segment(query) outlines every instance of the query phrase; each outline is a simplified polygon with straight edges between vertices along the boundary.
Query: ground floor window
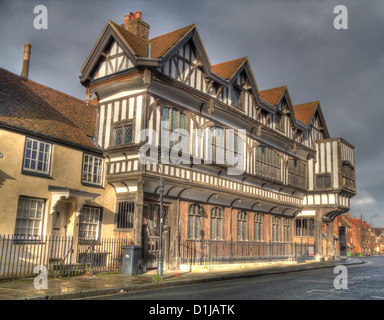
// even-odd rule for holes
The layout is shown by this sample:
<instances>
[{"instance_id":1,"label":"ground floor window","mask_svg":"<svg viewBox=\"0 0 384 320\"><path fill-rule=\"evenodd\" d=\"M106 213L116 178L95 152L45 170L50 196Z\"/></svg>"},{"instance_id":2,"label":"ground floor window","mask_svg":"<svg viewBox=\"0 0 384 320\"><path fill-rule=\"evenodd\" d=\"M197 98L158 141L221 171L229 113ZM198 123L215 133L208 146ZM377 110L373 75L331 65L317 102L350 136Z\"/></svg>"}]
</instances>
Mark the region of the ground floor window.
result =
<instances>
[{"instance_id":1,"label":"ground floor window","mask_svg":"<svg viewBox=\"0 0 384 320\"><path fill-rule=\"evenodd\" d=\"M101 208L83 206L80 213L79 234L79 238L87 240L97 240L99 236L100 227L101 213Z\"/></svg>"},{"instance_id":2,"label":"ground floor window","mask_svg":"<svg viewBox=\"0 0 384 320\"><path fill-rule=\"evenodd\" d=\"M290 242L292 241L291 230L291 220L287 218L286 218L284 219L283 220L283 241L286 242Z\"/></svg>"},{"instance_id":3,"label":"ground floor window","mask_svg":"<svg viewBox=\"0 0 384 320\"><path fill-rule=\"evenodd\" d=\"M45 201L41 199L37 199L24 197L19 197L17 213L15 229L15 235L19 238L32 239L36 239L42 236L42 225Z\"/></svg>"},{"instance_id":4,"label":"ground floor window","mask_svg":"<svg viewBox=\"0 0 384 320\"><path fill-rule=\"evenodd\" d=\"M202 218L203 220L202 212L203 214L203 209L200 205L196 204L191 204L188 209L187 233L187 238L190 239L204 239L203 222Z\"/></svg>"},{"instance_id":5,"label":"ground floor window","mask_svg":"<svg viewBox=\"0 0 384 320\"><path fill-rule=\"evenodd\" d=\"M248 214L244 211L239 211L237 217L237 240L240 241L244 241L248 240Z\"/></svg>"},{"instance_id":6,"label":"ground floor window","mask_svg":"<svg viewBox=\"0 0 384 320\"><path fill-rule=\"evenodd\" d=\"M305 218L303 219L296 219L295 226L295 236L298 237L305 237L307 236L312 237L314 234L314 219L311 219Z\"/></svg>"},{"instance_id":7,"label":"ground floor window","mask_svg":"<svg viewBox=\"0 0 384 320\"><path fill-rule=\"evenodd\" d=\"M134 202L122 201L123 202L118 202L118 211L116 217L116 226L118 229L133 228L134 206Z\"/></svg>"},{"instance_id":8,"label":"ground floor window","mask_svg":"<svg viewBox=\"0 0 384 320\"><path fill-rule=\"evenodd\" d=\"M281 219L277 217L273 217L272 220L272 241L275 242L280 242L281 240Z\"/></svg>"},{"instance_id":9,"label":"ground floor window","mask_svg":"<svg viewBox=\"0 0 384 320\"><path fill-rule=\"evenodd\" d=\"M210 239L213 240L222 240L223 238L223 218L224 214L223 213L223 209L219 207L215 207L211 209L210 226Z\"/></svg>"},{"instance_id":10,"label":"ground floor window","mask_svg":"<svg viewBox=\"0 0 384 320\"><path fill-rule=\"evenodd\" d=\"M256 213L254 216L254 241L263 241L263 221L264 219L263 214L259 213Z\"/></svg>"}]
</instances>

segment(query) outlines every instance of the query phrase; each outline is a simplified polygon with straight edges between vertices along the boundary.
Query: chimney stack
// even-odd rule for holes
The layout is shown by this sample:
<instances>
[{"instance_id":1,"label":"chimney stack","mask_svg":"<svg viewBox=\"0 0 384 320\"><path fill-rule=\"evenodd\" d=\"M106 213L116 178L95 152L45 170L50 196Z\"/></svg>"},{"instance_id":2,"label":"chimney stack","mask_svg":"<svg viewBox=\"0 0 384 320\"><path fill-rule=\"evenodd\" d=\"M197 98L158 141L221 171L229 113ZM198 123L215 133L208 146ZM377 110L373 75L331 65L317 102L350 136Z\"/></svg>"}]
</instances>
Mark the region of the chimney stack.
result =
<instances>
[{"instance_id":1,"label":"chimney stack","mask_svg":"<svg viewBox=\"0 0 384 320\"><path fill-rule=\"evenodd\" d=\"M28 79L29 70L30 54L31 48L31 44L27 43L25 43L24 47L24 51L23 62L22 67L21 76Z\"/></svg>"},{"instance_id":2,"label":"chimney stack","mask_svg":"<svg viewBox=\"0 0 384 320\"><path fill-rule=\"evenodd\" d=\"M142 14L140 11L136 11L136 13L130 12L130 14L125 16L124 24L122 26L124 29L138 37L148 41L149 37L149 32L150 26L145 22L141 20Z\"/></svg>"}]
</instances>

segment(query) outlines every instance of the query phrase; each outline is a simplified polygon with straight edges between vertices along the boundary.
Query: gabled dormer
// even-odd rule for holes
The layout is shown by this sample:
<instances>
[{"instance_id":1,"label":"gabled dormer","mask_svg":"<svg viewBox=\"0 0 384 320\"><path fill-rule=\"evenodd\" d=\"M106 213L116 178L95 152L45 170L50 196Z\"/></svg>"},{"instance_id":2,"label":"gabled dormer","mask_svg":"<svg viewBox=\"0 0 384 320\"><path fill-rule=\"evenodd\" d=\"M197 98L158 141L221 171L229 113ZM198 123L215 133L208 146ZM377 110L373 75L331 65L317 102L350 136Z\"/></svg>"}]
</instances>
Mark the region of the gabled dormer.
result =
<instances>
[{"instance_id":1,"label":"gabled dormer","mask_svg":"<svg viewBox=\"0 0 384 320\"><path fill-rule=\"evenodd\" d=\"M297 125L291 100L287 87L288 86L282 86L274 88L260 91L260 97L265 105L266 103L273 108L273 115L269 115L271 119L269 123L272 128L285 135L292 139L295 139L295 134L297 130Z\"/></svg>"},{"instance_id":2,"label":"gabled dormer","mask_svg":"<svg viewBox=\"0 0 384 320\"><path fill-rule=\"evenodd\" d=\"M212 66L211 71L213 77L215 76L226 81L223 99L222 101L232 107L238 109L254 119L257 119L259 102L260 102L259 95L259 91L255 80L247 57L233 60L214 65Z\"/></svg>"},{"instance_id":3,"label":"gabled dormer","mask_svg":"<svg viewBox=\"0 0 384 320\"><path fill-rule=\"evenodd\" d=\"M311 102L293 106L294 111L296 119L307 125L308 129L308 142L310 149L314 147L316 141L330 138L330 136L321 108L319 101Z\"/></svg>"},{"instance_id":4,"label":"gabled dormer","mask_svg":"<svg viewBox=\"0 0 384 320\"><path fill-rule=\"evenodd\" d=\"M111 21L108 22L83 66L81 70L80 81L83 85L87 86L93 80L100 79L133 67L137 67L139 63L138 57L148 57L148 42L144 36L139 35L145 32L134 30L141 29L137 27L136 22L141 21L140 17L129 21L126 16L125 24L119 25Z\"/></svg>"}]
</instances>

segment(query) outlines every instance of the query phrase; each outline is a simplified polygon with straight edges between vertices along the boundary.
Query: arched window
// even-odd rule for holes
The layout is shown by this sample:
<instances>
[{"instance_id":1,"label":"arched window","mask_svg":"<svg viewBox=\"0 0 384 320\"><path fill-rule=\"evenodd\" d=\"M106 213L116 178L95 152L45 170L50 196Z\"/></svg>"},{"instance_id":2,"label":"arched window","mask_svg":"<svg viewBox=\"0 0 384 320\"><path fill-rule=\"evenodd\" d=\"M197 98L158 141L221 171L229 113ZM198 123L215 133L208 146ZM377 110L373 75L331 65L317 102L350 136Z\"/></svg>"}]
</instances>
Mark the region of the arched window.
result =
<instances>
[{"instance_id":1,"label":"arched window","mask_svg":"<svg viewBox=\"0 0 384 320\"><path fill-rule=\"evenodd\" d=\"M283 241L286 242L290 242L292 240L291 231L291 220L287 218L284 218L283 221Z\"/></svg>"},{"instance_id":2,"label":"arched window","mask_svg":"<svg viewBox=\"0 0 384 320\"><path fill-rule=\"evenodd\" d=\"M254 241L262 241L264 240L263 235L263 221L264 219L263 214L259 213L256 213L254 216Z\"/></svg>"},{"instance_id":3,"label":"arched window","mask_svg":"<svg viewBox=\"0 0 384 320\"><path fill-rule=\"evenodd\" d=\"M237 240L240 241L244 241L248 240L248 214L244 211L238 211L237 218Z\"/></svg>"},{"instance_id":4,"label":"arched window","mask_svg":"<svg viewBox=\"0 0 384 320\"><path fill-rule=\"evenodd\" d=\"M280 242L281 240L281 219L278 217L273 217L272 220L272 241L275 242Z\"/></svg>"},{"instance_id":5,"label":"arched window","mask_svg":"<svg viewBox=\"0 0 384 320\"><path fill-rule=\"evenodd\" d=\"M202 218L203 209L200 205L196 204L191 204L188 209L187 233L187 238L190 239L203 239L204 234L203 229L203 216Z\"/></svg>"},{"instance_id":6,"label":"arched window","mask_svg":"<svg viewBox=\"0 0 384 320\"><path fill-rule=\"evenodd\" d=\"M223 220L224 218L223 209L219 207L215 207L211 209L210 224L210 239L213 240L223 240Z\"/></svg>"}]
</instances>

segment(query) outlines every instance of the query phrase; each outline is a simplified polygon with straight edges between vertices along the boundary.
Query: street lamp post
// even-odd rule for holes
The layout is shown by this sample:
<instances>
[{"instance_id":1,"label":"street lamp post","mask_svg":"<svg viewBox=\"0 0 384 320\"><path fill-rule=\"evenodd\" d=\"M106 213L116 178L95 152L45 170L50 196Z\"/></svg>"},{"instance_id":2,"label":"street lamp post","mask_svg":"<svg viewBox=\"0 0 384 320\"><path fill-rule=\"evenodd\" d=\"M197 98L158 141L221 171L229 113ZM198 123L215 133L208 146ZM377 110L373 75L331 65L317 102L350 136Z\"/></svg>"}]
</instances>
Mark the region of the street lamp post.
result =
<instances>
[{"instance_id":1,"label":"street lamp post","mask_svg":"<svg viewBox=\"0 0 384 320\"><path fill-rule=\"evenodd\" d=\"M164 260L163 253L162 243L163 231L163 199L164 185L164 181L162 177L160 180L160 227L159 234L160 232L159 246L159 250L157 268L157 273L159 276L163 276L163 258Z\"/></svg>"}]
</instances>

